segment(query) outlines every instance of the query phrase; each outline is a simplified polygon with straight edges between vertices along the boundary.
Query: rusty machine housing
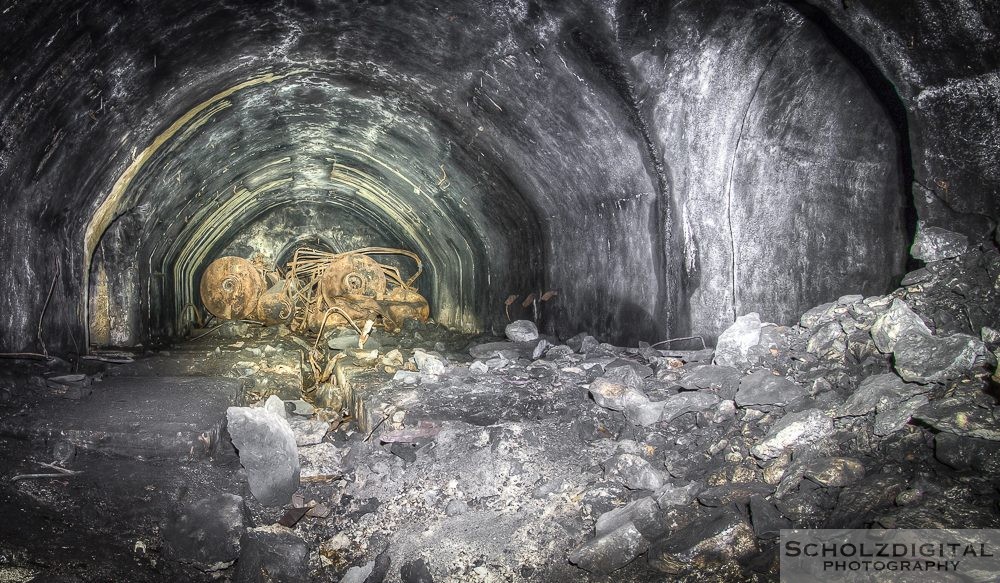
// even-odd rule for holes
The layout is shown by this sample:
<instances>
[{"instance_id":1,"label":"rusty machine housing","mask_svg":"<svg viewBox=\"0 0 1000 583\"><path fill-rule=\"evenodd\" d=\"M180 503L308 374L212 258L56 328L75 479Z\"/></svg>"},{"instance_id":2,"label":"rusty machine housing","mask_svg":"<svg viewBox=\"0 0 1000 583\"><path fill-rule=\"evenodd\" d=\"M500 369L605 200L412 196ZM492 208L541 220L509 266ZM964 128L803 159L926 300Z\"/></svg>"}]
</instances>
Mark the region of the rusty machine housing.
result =
<instances>
[{"instance_id":1,"label":"rusty machine housing","mask_svg":"<svg viewBox=\"0 0 1000 583\"><path fill-rule=\"evenodd\" d=\"M293 331L322 334L325 329L348 326L358 329L366 323L392 331L398 331L406 320L428 321L430 313L428 301L412 286L423 270L422 260L414 253L398 248L368 247L342 253L331 253L305 247L297 250L283 271L269 265L258 256L251 260L234 256L219 257L207 267L200 282L200 296L207 310L221 320L253 320L268 325L287 324ZM396 267L378 262L372 256L405 256L416 263L416 271L405 280Z\"/></svg>"}]
</instances>

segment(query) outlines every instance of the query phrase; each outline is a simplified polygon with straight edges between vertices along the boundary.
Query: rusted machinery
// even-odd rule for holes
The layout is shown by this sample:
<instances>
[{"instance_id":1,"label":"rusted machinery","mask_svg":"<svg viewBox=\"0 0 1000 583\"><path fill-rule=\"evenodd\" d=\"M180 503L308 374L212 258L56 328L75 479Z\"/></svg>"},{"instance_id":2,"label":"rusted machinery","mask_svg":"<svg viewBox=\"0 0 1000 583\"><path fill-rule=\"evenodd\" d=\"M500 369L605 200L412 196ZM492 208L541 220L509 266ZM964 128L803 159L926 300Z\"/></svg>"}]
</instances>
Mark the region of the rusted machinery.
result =
<instances>
[{"instance_id":1,"label":"rusted machinery","mask_svg":"<svg viewBox=\"0 0 1000 583\"><path fill-rule=\"evenodd\" d=\"M323 329L349 325L358 329L370 320L374 325L397 331L407 319L426 321L429 317L428 301L412 285L422 272L422 260L413 252L393 248L369 247L343 253L330 253L308 248L297 249L284 274L275 268L269 268L263 261L231 256L221 257L212 262L205 271L200 282L201 298L207 310L220 319L253 319L269 325L286 324L299 333L307 331L322 333ZM372 256L404 256L416 262L416 272L405 280L396 267L378 262Z\"/></svg>"}]
</instances>

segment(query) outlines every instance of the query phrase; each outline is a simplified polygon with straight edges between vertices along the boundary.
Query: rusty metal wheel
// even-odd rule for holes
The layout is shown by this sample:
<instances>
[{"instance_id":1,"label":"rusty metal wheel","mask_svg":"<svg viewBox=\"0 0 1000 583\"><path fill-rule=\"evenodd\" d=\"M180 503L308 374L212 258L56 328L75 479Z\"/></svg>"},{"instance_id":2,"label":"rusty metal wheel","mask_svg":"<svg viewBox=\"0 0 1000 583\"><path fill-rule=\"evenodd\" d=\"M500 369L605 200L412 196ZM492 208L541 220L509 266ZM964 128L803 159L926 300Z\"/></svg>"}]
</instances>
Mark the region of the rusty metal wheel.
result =
<instances>
[{"instance_id":1,"label":"rusty metal wheel","mask_svg":"<svg viewBox=\"0 0 1000 583\"><path fill-rule=\"evenodd\" d=\"M261 294L266 290L266 283L258 268L250 261L241 257L227 256L214 260L205 270L200 283L200 296L207 310L218 318L227 320L244 319L255 314Z\"/></svg>"},{"instance_id":2,"label":"rusty metal wheel","mask_svg":"<svg viewBox=\"0 0 1000 583\"><path fill-rule=\"evenodd\" d=\"M373 259L363 254L348 254L337 257L327 265L320 279L319 288L323 298L328 306L334 305L334 300L339 297L366 297L374 299L382 299L386 293L387 283L386 277L382 267Z\"/></svg>"}]
</instances>

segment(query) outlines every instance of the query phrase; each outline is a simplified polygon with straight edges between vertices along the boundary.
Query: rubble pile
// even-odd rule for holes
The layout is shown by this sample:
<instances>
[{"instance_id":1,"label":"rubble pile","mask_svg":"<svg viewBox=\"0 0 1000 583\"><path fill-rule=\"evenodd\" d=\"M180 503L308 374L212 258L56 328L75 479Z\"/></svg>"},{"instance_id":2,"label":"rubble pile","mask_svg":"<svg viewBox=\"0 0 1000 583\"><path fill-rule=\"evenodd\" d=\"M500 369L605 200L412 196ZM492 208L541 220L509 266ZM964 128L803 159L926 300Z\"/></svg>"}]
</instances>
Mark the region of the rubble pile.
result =
<instances>
[{"instance_id":1,"label":"rubble pile","mask_svg":"<svg viewBox=\"0 0 1000 583\"><path fill-rule=\"evenodd\" d=\"M470 338L427 323L409 322L399 336L374 334L360 348L355 330L328 331L323 343L331 373L317 388L307 387L309 349L278 330L273 338L247 338L206 351L200 343L190 351L222 372L252 383L267 367L295 366L301 393L274 389L271 379L228 408L228 434L237 450L229 454L221 446L213 459L217 472L232 468L240 487L178 495L156 533L142 540L161 557L145 581L170 572L191 580L398 582L461 581L630 581L675 580L774 581L778 576L777 539L782 528L999 528L1000 451L997 357L1000 350L1000 256L995 249L962 248L950 239L948 245L923 242L928 264L903 278L903 287L884 297L845 296L807 311L792 327L768 323L753 313L740 316L711 349L685 350L612 346L583 332L564 341L541 334L532 321L514 321L503 338ZM47 382L91 387L89 382L52 376ZM145 365L138 361L121 367L133 374Z\"/></svg>"}]
</instances>

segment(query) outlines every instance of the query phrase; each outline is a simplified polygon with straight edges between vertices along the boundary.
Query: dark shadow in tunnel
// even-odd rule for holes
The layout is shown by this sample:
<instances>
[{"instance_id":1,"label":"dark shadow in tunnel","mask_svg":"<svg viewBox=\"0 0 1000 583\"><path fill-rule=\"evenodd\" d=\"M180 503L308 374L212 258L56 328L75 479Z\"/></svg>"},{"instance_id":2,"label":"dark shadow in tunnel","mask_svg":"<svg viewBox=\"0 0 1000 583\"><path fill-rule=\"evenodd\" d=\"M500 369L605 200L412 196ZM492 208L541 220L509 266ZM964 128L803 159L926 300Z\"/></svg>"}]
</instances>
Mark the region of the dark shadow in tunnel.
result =
<instances>
[{"instance_id":1,"label":"dark shadow in tunnel","mask_svg":"<svg viewBox=\"0 0 1000 583\"><path fill-rule=\"evenodd\" d=\"M914 172L907 109L893 83L883 72L870 54L856 41L847 34L826 12L804 0L782 0L786 4L808 21L817 26L831 46L856 70L884 110L892 124L896 133L902 184L900 191L903 196L902 206L904 223L908 240L912 241L916 233L917 212L913 195ZM918 268L921 264L907 253L906 271ZM904 274L895 274L893 288Z\"/></svg>"}]
</instances>

